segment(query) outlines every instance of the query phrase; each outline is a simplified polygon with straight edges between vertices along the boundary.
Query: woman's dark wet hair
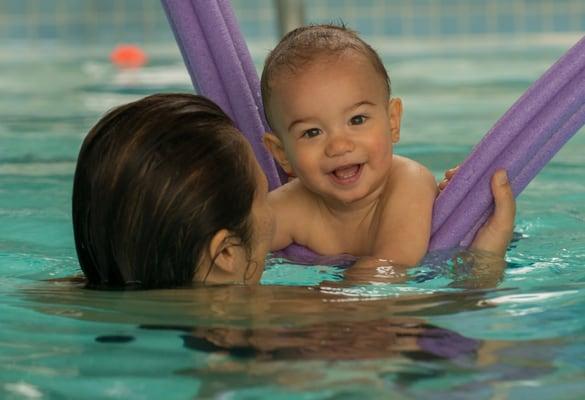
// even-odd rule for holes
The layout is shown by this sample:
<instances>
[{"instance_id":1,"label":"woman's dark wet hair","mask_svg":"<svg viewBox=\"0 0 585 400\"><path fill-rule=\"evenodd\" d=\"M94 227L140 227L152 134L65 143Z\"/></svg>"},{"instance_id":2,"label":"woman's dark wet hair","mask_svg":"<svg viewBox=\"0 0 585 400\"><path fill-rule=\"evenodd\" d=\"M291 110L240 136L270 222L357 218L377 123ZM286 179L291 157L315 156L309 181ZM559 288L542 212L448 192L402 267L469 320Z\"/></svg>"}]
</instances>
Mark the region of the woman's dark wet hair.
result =
<instances>
[{"instance_id":1,"label":"woman's dark wet hair","mask_svg":"<svg viewBox=\"0 0 585 400\"><path fill-rule=\"evenodd\" d=\"M249 153L244 150L244 140L227 115L215 104L203 97L186 94L156 94L116 108L107 113L89 132L80 150L74 179L72 203L74 237L80 265L87 278L89 288L154 288L175 287L190 284L203 254L215 233L225 228L250 252L252 230L250 216L255 190L255 178Z\"/></svg>"}]
</instances>

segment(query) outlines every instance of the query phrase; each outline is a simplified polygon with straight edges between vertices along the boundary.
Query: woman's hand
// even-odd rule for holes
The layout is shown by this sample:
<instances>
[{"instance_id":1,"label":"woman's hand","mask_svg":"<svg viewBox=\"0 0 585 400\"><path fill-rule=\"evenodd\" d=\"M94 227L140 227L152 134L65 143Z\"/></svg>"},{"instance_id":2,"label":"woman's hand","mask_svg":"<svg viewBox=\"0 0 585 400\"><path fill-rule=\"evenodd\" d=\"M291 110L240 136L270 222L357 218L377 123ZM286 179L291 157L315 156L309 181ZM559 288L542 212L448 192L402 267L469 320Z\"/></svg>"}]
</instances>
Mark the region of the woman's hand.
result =
<instances>
[{"instance_id":1,"label":"woman's hand","mask_svg":"<svg viewBox=\"0 0 585 400\"><path fill-rule=\"evenodd\" d=\"M495 203L495 207L492 214L476 234L469 248L489 252L503 257L512 238L516 207L514 195L505 170L499 170L494 173L491 182L491 188Z\"/></svg>"},{"instance_id":2,"label":"woman's hand","mask_svg":"<svg viewBox=\"0 0 585 400\"><path fill-rule=\"evenodd\" d=\"M512 238L515 215L515 198L505 170L497 170L492 177L491 184L491 189L495 204L494 212L478 231L475 236L469 248L491 253L503 257ZM439 191L444 190L459 169L459 164L445 172L444 178L438 185Z\"/></svg>"}]
</instances>

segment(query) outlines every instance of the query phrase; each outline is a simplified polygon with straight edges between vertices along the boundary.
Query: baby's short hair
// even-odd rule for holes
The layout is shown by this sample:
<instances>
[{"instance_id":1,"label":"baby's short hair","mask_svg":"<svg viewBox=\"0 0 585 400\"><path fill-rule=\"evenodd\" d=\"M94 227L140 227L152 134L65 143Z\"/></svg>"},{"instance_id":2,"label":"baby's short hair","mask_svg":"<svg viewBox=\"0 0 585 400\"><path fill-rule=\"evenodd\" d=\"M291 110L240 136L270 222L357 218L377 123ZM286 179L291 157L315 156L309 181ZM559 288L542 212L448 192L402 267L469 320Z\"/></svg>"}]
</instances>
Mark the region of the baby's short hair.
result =
<instances>
[{"instance_id":1,"label":"baby's short hair","mask_svg":"<svg viewBox=\"0 0 585 400\"><path fill-rule=\"evenodd\" d=\"M284 69L292 73L322 56L332 56L341 54L347 51L352 51L362 55L369 61L382 78L386 87L388 98L391 94L391 84L388 74L378 53L368 44L360 38L356 32L343 25L321 24L304 26L295 29L284 36L277 45L268 55L265 62L261 78L261 86L262 98L267 121L270 125L269 101L271 94L271 89L276 75Z\"/></svg>"}]
</instances>

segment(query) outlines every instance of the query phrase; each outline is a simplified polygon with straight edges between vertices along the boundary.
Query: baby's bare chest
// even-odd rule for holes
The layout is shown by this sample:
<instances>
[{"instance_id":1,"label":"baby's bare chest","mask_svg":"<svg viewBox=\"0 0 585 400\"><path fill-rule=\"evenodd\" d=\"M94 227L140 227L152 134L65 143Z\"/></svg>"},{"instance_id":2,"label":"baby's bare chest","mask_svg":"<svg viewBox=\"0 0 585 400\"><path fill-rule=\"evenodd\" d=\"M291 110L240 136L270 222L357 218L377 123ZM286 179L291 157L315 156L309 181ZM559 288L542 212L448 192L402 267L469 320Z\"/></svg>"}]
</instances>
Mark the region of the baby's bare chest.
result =
<instances>
[{"instance_id":1,"label":"baby's bare chest","mask_svg":"<svg viewBox=\"0 0 585 400\"><path fill-rule=\"evenodd\" d=\"M308 221L302 234L302 241L305 246L320 254L327 255L350 254L357 256L365 256L371 254L374 241L376 235L371 224L358 224L324 221L316 218L311 221Z\"/></svg>"}]
</instances>

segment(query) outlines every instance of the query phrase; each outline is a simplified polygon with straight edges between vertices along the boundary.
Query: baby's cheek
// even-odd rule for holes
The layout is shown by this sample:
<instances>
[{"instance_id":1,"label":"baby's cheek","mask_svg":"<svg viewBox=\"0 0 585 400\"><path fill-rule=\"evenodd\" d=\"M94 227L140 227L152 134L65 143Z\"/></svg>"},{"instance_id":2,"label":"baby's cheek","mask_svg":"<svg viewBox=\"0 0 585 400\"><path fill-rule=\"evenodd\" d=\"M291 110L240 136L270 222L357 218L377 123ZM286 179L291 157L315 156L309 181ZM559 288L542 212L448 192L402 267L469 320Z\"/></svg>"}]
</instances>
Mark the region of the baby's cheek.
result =
<instances>
[{"instance_id":1,"label":"baby's cheek","mask_svg":"<svg viewBox=\"0 0 585 400\"><path fill-rule=\"evenodd\" d=\"M392 142L385 137L383 135L381 138L374 143L373 142L372 151L375 152L378 157L381 158L391 157L392 155Z\"/></svg>"}]
</instances>

